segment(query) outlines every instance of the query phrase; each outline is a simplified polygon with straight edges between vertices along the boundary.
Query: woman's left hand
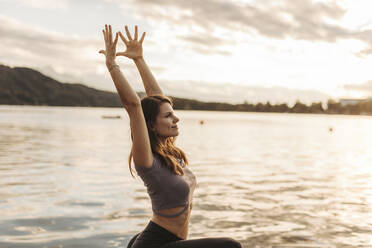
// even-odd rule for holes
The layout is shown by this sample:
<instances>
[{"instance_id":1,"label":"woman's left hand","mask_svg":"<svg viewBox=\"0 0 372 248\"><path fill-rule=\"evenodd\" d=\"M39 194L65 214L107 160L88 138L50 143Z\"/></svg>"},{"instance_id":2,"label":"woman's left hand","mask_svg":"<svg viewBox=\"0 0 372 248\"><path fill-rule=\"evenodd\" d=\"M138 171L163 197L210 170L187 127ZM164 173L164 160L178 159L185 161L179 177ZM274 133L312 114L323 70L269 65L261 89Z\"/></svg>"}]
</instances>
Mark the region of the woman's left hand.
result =
<instances>
[{"instance_id":1,"label":"woman's left hand","mask_svg":"<svg viewBox=\"0 0 372 248\"><path fill-rule=\"evenodd\" d=\"M134 60L143 57L143 52L142 45L146 32L143 33L139 41L138 38L138 28L136 24L135 29L134 37L133 39L126 25L125 29L128 40L125 37L120 31L119 35L123 42L125 43L126 47L126 51L124 52L119 52L115 55L120 56L125 56L129 58Z\"/></svg>"}]
</instances>

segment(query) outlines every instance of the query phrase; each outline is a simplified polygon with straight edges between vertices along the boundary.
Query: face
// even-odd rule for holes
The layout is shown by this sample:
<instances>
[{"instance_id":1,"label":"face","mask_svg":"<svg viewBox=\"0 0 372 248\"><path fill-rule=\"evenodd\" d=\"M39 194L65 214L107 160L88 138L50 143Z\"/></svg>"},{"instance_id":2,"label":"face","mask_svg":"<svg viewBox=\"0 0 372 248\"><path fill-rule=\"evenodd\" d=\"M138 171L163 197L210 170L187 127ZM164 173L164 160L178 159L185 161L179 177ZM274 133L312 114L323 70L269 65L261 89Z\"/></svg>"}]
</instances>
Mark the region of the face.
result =
<instances>
[{"instance_id":1,"label":"face","mask_svg":"<svg viewBox=\"0 0 372 248\"><path fill-rule=\"evenodd\" d=\"M179 119L175 114L172 107L169 103L166 102L161 104L159 113L157 117L156 122L152 129L159 135L163 137L173 137L178 136L179 133L177 123Z\"/></svg>"}]
</instances>

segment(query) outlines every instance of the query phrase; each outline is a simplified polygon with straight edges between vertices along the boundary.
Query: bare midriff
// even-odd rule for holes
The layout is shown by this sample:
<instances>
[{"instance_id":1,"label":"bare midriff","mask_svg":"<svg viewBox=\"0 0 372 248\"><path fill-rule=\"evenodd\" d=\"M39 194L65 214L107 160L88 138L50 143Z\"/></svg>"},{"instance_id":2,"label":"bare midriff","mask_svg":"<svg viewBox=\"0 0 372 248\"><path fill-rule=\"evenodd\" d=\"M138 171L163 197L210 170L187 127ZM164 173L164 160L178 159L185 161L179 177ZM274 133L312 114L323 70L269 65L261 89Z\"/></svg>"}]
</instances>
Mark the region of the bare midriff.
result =
<instances>
[{"instance_id":1,"label":"bare midriff","mask_svg":"<svg viewBox=\"0 0 372 248\"><path fill-rule=\"evenodd\" d=\"M169 218L158 215L154 213L151 220L174 234L180 238L184 240L186 240L188 235L188 228L192 206L192 202L189 206L188 210L187 210L180 215L176 217L173 217ZM174 208L158 210L161 214L175 214L179 212L185 208L183 207L178 207Z\"/></svg>"}]
</instances>

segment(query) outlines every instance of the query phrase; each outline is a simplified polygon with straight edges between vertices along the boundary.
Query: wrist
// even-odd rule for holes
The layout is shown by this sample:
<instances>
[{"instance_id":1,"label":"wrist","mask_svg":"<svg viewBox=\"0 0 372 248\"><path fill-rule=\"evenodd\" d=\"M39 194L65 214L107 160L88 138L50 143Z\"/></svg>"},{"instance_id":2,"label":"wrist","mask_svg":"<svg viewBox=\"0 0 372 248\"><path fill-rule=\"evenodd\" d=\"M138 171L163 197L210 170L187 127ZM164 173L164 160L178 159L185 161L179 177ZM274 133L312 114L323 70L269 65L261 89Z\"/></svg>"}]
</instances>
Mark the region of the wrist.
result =
<instances>
[{"instance_id":1,"label":"wrist","mask_svg":"<svg viewBox=\"0 0 372 248\"><path fill-rule=\"evenodd\" d=\"M109 70L111 67L118 65L117 64L115 61L106 61L106 65Z\"/></svg>"},{"instance_id":2,"label":"wrist","mask_svg":"<svg viewBox=\"0 0 372 248\"><path fill-rule=\"evenodd\" d=\"M118 65L115 63L109 63L111 64L106 64L108 70L110 73L113 69L117 68L120 68L119 65Z\"/></svg>"},{"instance_id":3,"label":"wrist","mask_svg":"<svg viewBox=\"0 0 372 248\"><path fill-rule=\"evenodd\" d=\"M143 56L138 56L140 57L133 58L134 63L135 62L138 62L142 60L144 60Z\"/></svg>"}]
</instances>

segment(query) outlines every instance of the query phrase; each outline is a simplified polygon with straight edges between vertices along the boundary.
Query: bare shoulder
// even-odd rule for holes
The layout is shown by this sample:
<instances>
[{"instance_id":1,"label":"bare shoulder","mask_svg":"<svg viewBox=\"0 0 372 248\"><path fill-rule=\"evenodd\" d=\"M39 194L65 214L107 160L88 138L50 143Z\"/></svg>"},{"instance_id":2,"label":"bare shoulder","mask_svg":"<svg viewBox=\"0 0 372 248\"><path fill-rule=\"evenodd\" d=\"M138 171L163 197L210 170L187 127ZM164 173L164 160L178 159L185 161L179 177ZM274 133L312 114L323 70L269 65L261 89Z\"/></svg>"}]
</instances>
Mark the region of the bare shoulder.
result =
<instances>
[{"instance_id":1,"label":"bare shoulder","mask_svg":"<svg viewBox=\"0 0 372 248\"><path fill-rule=\"evenodd\" d=\"M151 164L138 164L134 163L136 168L142 170L146 170L146 171L151 169L154 168L157 162L155 156L153 156L153 160L152 160Z\"/></svg>"}]
</instances>

